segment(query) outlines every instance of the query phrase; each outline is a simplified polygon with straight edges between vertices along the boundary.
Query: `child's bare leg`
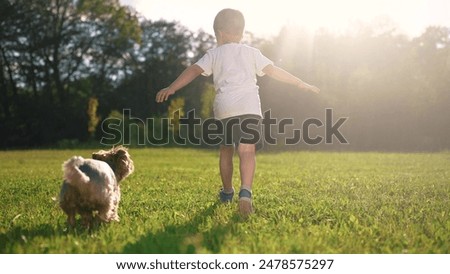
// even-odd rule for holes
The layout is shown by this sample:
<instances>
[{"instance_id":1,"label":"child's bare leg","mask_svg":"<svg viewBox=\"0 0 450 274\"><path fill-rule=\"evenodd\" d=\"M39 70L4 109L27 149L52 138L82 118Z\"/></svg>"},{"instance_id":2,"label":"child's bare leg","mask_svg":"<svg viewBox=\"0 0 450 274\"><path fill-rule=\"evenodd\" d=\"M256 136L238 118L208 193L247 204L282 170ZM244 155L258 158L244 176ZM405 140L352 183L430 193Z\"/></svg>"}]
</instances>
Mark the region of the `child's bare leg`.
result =
<instances>
[{"instance_id":1,"label":"child's bare leg","mask_svg":"<svg viewBox=\"0 0 450 274\"><path fill-rule=\"evenodd\" d=\"M232 180L233 170L233 164L234 146L227 146L221 145L220 148L220 161L219 159L220 173L224 192L229 193L233 192Z\"/></svg>"},{"instance_id":2,"label":"child's bare leg","mask_svg":"<svg viewBox=\"0 0 450 274\"><path fill-rule=\"evenodd\" d=\"M253 212L252 201L252 192L251 192L256 164L256 159L255 155L256 153L256 149L254 144L244 144L240 143L238 147L238 152L240 160L241 189L239 193L239 210L242 215L246 217Z\"/></svg>"},{"instance_id":3,"label":"child's bare leg","mask_svg":"<svg viewBox=\"0 0 450 274\"><path fill-rule=\"evenodd\" d=\"M238 153L240 160L240 169L241 183L241 187L248 190L252 189L253 180L256 164L256 160L255 156L256 152L255 145L253 144L244 144L240 143L238 147Z\"/></svg>"}]
</instances>

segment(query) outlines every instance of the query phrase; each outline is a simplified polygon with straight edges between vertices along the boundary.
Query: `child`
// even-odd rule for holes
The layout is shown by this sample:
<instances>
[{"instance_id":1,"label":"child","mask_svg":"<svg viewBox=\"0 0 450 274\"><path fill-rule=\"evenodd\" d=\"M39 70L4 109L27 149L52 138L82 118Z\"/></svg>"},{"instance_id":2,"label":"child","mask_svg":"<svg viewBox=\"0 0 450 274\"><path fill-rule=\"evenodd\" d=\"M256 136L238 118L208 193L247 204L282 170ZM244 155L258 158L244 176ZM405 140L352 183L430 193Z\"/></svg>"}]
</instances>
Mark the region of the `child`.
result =
<instances>
[{"instance_id":1,"label":"child","mask_svg":"<svg viewBox=\"0 0 450 274\"><path fill-rule=\"evenodd\" d=\"M214 84L216 92L214 103L214 116L225 123L231 119L236 119L241 122L247 118L257 118L261 120L262 116L258 88L255 75L262 76L266 74L275 79L295 86L300 89L307 90L318 93L320 89L305 82L276 66L257 49L241 44L245 23L244 17L240 11L231 9L223 9L216 15L213 26L218 46L210 50L196 63L185 69L181 74L170 86L159 91L156 96L156 102L164 102L178 90L185 86L201 74L205 76L213 75ZM224 143L220 146L220 157L219 166L223 187L219 194L220 200L224 202L231 202L234 194L234 189L232 185L233 163L232 159L236 147L240 162L241 188L239 194L239 211L243 216L247 216L253 212L252 201L252 186L256 162L255 155L258 148L259 140L242 139L242 134L238 128L237 133L233 132L232 136L234 144Z\"/></svg>"}]
</instances>

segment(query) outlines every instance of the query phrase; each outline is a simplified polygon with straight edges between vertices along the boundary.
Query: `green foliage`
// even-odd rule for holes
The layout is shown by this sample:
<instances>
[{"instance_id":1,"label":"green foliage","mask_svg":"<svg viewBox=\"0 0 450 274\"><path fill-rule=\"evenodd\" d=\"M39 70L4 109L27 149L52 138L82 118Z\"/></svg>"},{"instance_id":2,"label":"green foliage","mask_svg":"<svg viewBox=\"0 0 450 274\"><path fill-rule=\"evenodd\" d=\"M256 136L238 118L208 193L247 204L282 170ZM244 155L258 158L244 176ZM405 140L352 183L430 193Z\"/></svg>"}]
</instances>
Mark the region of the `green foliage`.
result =
<instances>
[{"instance_id":1,"label":"green foliage","mask_svg":"<svg viewBox=\"0 0 450 274\"><path fill-rule=\"evenodd\" d=\"M64 215L54 199L58 194L62 182L61 163L75 154L90 158L91 150L45 150L0 152L0 170L2 201L0 206L0 253L7 253L322 253L450 253L450 241L450 190L449 153L419 154L292 152L278 153L262 153L257 155L258 165L254 183L254 203L256 211L247 221L238 218L236 201L229 205L219 204L217 195L220 188L217 152L185 149L130 149L136 168L135 172L121 184L122 199L119 211L121 222L103 225L91 231L85 231L79 226L72 230L66 228ZM239 187L239 176L235 173L234 180L235 187ZM234 170L238 170L236 157Z\"/></svg>"},{"instance_id":2,"label":"green foliage","mask_svg":"<svg viewBox=\"0 0 450 274\"><path fill-rule=\"evenodd\" d=\"M450 44L450 27L430 27L419 37L411 39L390 28L379 26L354 27L353 33L337 35L322 30L314 34L290 27L284 28L271 44L265 46L265 52L278 65L307 81L321 87L321 94L317 96L299 93L288 86L270 81L261 83L261 97L263 109L271 109L275 117L293 117L298 123L309 117L323 117L324 108L333 108L335 115L349 118L342 130L351 144L346 148L369 150L445 150L450 144L449 118L450 114L450 85L449 76ZM343 148L337 144L333 147Z\"/></svg>"},{"instance_id":3,"label":"green foliage","mask_svg":"<svg viewBox=\"0 0 450 274\"><path fill-rule=\"evenodd\" d=\"M19 0L17 1L2 1L2 12L4 7L12 12L0 13L0 62L1 66L0 77L0 122L2 126L2 132L9 131L12 135L8 138L1 137L0 146L24 146L48 144L63 139L84 139L86 134L86 122L80 123L79 115L87 104L87 98L94 96L103 97L106 90L111 90L110 80L120 76L125 60L125 53L133 48L135 44L140 42L140 27L136 16L125 7L121 7L117 1L98 1L94 0L78 1L63 0L59 1L49 1L37 0L27 1ZM53 108L54 114L65 119L64 132L60 132L62 127L58 119L40 119L35 122L37 128L56 128L58 130L33 132L34 128L29 126L28 120L46 117L48 105ZM33 101L39 113L33 113L32 109L25 107L24 101ZM22 136L39 135L39 138L26 139ZM22 128L18 132L13 128ZM86 114L82 119L87 120Z\"/></svg>"},{"instance_id":4,"label":"green foliage","mask_svg":"<svg viewBox=\"0 0 450 274\"><path fill-rule=\"evenodd\" d=\"M184 109L185 105L185 101L183 97L178 97L173 99L172 99L168 108L168 116L171 122L171 125L173 125L173 129L172 127L174 133L177 134L180 128L180 118L184 117L185 114Z\"/></svg>"},{"instance_id":5,"label":"green foliage","mask_svg":"<svg viewBox=\"0 0 450 274\"><path fill-rule=\"evenodd\" d=\"M77 1L77 9L81 17L88 16L91 20L104 23L109 35L114 34L111 41L113 46L117 48L126 50L127 45L130 40L140 43L141 39L141 31L137 16L131 13L127 7L121 6L118 0L84 0L82 1Z\"/></svg>"},{"instance_id":6,"label":"green foliage","mask_svg":"<svg viewBox=\"0 0 450 274\"><path fill-rule=\"evenodd\" d=\"M0 0L0 132L0 148L51 145L62 140L85 141L90 137L85 128L90 118L84 110L91 96L99 99L98 117L107 117L112 110L131 109L133 116L143 120L153 117L164 117L167 113L170 102L159 104L155 102L155 93L168 85L189 65L195 62L209 49L215 46L215 38L203 31L194 32L175 22L144 20L131 8L121 5L118 0L59 0L18 0L14 1ZM294 118L296 125L311 117L322 119L325 108L333 108L335 116L349 118L341 131L351 143L343 148L340 144L320 145L314 148L365 150L420 151L438 151L450 148L450 56L450 28L443 26L428 27L420 36L411 38L399 33L388 19L372 25L358 25L344 34L333 34L323 29L313 34L292 26L285 26L274 39L261 39L247 32L245 41L259 48L280 67L321 88L322 92L317 96L300 92L287 85L275 82L265 77L258 79L262 108L271 111L276 118ZM209 78L199 77L177 95L183 98L185 112L195 109L202 118L210 117L210 103L214 94ZM291 136L293 128L288 128L286 134ZM101 139L103 133L98 131L96 137Z\"/></svg>"},{"instance_id":7,"label":"green foliage","mask_svg":"<svg viewBox=\"0 0 450 274\"><path fill-rule=\"evenodd\" d=\"M201 108L200 117L204 119L210 118L213 117L213 105L215 94L214 86L211 84L206 84L204 89L201 95L200 102L201 100Z\"/></svg>"},{"instance_id":8,"label":"green foliage","mask_svg":"<svg viewBox=\"0 0 450 274\"><path fill-rule=\"evenodd\" d=\"M93 138L96 131L97 126L100 121L100 117L97 116L97 110L99 103L97 98L90 97L88 103L88 108L87 113L89 118L88 123L88 132Z\"/></svg>"}]
</instances>

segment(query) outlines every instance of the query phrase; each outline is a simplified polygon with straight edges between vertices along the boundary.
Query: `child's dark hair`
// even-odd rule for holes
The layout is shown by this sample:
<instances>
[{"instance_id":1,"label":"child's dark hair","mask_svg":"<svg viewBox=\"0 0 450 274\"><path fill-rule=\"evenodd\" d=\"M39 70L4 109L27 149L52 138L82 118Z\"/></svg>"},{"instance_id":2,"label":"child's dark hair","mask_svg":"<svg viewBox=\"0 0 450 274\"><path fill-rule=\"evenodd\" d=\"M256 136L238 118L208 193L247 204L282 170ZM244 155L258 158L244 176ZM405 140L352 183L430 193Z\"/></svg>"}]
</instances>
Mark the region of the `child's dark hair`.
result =
<instances>
[{"instance_id":1,"label":"child's dark hair","mask_svg":"<svg viewBox=\"0 0 450 274\"><path fill-rule=\"evenodd\" d=\"M232 9L223 9L216 15L213 26L215 33L218 33L218 31L222 31L234 35L242 35L244 30L245 24L245 20L243 15L240 11Z\"/></svg>"}]
</instances>

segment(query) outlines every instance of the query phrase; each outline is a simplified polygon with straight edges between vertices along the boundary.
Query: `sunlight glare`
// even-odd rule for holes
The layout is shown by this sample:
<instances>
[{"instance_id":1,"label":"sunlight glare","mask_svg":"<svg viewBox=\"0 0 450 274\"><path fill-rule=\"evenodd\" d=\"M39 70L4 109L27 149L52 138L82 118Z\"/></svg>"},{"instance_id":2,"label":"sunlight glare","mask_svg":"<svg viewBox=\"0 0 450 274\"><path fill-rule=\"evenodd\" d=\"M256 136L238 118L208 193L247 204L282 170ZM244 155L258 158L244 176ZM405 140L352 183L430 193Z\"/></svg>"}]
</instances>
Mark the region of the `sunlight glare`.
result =
<instances>
[{"instance_id":1,"label":"sunlight glare","mask_svg":"<svg viewBox=\"0 0 450 274\"><path fill-rule=\"evenodd\" d=\"M370 23L380 17L390 18L400 31L413 35L419 34L434 20L431 14L435 14L435 9L439 10L440 0L434 0L433 7L427 0L416 0L412 2L408 0L320 0L313 1L307 0L280 0L276 1L238 0L221 1L193 0L189 1L179 0L158 1L154 0L120 0L124 3L132 5L147 18L153 20L165 19L177 21L194 31L201 29L213 35L212 23L217 12L224 8L233 8L241 10L246 18L246 30L260 36L266 37L277 35L282 26L289 25L294 25L311 32L323 28L335 33L341 33L346 31L358 22Z\"/></svg>"}]
</instances>

